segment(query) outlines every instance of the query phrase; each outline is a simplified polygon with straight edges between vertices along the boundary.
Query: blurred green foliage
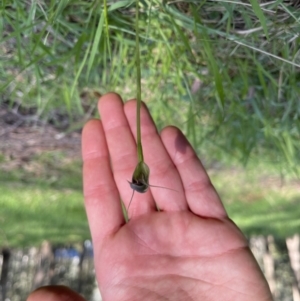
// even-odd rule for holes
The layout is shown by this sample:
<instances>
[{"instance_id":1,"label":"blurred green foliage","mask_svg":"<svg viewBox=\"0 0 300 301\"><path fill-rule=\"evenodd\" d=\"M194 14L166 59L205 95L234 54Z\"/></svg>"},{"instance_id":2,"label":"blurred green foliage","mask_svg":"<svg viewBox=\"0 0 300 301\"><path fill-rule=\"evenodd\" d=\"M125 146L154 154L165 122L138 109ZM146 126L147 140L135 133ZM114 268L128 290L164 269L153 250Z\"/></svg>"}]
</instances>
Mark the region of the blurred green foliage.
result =
<instances>
[{"instance_id":1,"label":"blurred green foliage","mask_svg":"<svg viewBox=\"0 0 300 301\"><path fill-rule=\"evenodd\" d=\"M265 150L264 157L269 151L277 154L276 161L283 161L290 169L299 162L299 145L300 83L299 23L300 13L297 1L281 1L261 3L251 0L249 4L239 1L171 1L145 0L140 2L140 32L143 98L148 102L160 127L174 122L187 132L196 147L205 144L205 150L215 144L224 151L246 163L250 155ZM95 94L101 94L114 89L126 99L135 97L135 63L134 59L135 43L135 1L71 1L2 1L0 9L1 18L0 27L1 45L0 82L1 100L38 108L36 114L41 119L49 119L49 113L55 109L66 112L72 121L94 112L90 108L95 106ZM88 97L82 97L85 91L91 92Z\"/></svg>"}]
</instances>

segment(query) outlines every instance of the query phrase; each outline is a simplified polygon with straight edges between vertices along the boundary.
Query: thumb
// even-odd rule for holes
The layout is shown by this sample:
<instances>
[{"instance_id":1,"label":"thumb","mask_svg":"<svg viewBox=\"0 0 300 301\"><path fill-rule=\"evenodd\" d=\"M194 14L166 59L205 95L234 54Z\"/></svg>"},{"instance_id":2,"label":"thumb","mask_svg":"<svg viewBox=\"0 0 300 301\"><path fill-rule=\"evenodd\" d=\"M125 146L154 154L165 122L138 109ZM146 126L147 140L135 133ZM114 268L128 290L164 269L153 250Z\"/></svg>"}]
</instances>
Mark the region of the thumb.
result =
<instances>
[{"instance_id":1,"label":"thumb","mask_svg":"<svg viewBox=\"0 0 300 301\"><path fill-rule=\"evenodd\" d=\"M68 300L77 301L86 301L83 297L69 288L65 286L43 286L45 287L41 287L34 291L28 296L27 301L42 301L40 300L47 301L70 301Z\"/></svg>"}]
</instances>

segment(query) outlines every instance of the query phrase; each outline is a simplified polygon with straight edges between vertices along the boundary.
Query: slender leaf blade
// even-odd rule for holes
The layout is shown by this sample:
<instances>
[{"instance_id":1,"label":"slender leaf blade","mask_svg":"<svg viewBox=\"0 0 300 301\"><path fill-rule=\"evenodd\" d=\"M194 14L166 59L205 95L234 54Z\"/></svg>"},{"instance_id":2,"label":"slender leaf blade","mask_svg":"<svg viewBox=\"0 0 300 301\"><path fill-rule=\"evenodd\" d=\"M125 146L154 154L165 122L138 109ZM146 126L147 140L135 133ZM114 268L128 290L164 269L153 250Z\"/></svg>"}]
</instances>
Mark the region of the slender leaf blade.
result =
<instances>
[{"instance_id":1,"label":"slender leaf blade","mask_svg":"<svg viewBox=\"0 0 300 301\"><path fill-rule=\"evenodd\" d=\"M250 2L252 6L254 12L258 18L261 24L265 34L268 40L269 38L267 24L265 16L257 0L250 0Z\"/></svg>"}]
</instances>

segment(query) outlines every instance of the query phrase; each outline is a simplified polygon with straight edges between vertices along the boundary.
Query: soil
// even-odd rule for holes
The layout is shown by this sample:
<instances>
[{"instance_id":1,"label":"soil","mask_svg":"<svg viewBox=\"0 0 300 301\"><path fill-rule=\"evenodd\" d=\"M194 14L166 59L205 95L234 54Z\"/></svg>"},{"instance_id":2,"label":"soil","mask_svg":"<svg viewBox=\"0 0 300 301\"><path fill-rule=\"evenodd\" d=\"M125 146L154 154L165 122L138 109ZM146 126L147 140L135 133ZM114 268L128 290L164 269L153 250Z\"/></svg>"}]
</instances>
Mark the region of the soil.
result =
<instances>
[{"instance_id":1,"label":"soil","mask_svg":"<svg viewBox=\"0 0 300 301\"><path fill-rule=\"evenodd\" d=\"M4 108L0 108L0 154L1 158L0 163L0 170L9 170L14 169L34 161L34 157L44 152L54 151L62 151L67 157L80 159L81 153L81 135L80 130L65 135L63 130L55 128L52 124L39 122L30 117L30 115L23 115L21 116Z\"/></svg>"}]
</instances>

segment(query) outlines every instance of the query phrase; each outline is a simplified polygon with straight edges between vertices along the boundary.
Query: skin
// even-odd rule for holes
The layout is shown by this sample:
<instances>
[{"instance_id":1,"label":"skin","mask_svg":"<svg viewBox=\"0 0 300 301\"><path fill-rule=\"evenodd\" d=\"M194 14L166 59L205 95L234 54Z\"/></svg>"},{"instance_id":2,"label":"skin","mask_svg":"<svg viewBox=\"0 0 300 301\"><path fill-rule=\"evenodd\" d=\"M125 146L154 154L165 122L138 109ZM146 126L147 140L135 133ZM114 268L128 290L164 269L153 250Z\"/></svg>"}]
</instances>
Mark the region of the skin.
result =
<instances>
[{"instance_id":1,"label":"skin","mask_svg":"<svg viewBox=\"0 0 300 301\"><path fill-rule=\"evenodd\" d=\"M135 193L129 212L130 221L126 224L121 210L120 197L127 207L132 193L127 180L131 179L132 173L137 163L135 135L136 131L136 101L132 100L124 104L118 94L110 93L103 96L99 102L99 110L102 120L91 120L84 127L82 137L82 146L85 205L94 246L96 274L103 300L108 301L162 300L241 301L262 301L273 300L268 285L255 260L242 233L229 218L219 197L210 181L204 168L191 146L180 130L174 127L167 127L159 134L145 106L141 108L141 127L145 162L150 166L150 184L173 188L179 192L156 188L151 188L144 194ZM82 301L83 298L66 288L58 287L45 287L33 292L27 300L32 301L42 300L51 301L73 300ZM155 203L157 203L161 211L157 213Z\"/></svg>"}]
</instances>

